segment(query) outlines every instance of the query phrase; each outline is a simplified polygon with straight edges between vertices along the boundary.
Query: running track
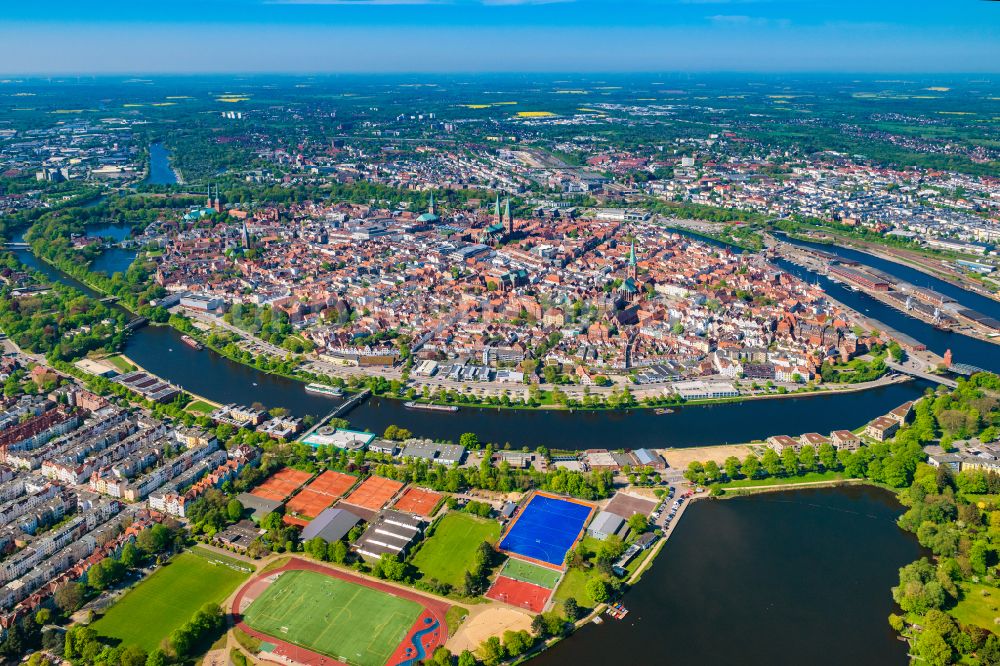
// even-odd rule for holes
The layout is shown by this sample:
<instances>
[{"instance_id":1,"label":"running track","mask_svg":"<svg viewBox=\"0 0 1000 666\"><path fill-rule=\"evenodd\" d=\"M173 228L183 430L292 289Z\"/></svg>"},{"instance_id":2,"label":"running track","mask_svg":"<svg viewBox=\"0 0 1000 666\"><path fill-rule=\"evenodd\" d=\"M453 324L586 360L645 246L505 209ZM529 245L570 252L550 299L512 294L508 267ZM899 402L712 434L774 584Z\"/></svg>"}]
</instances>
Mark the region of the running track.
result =
<instances>
[{"instance_id":1,"label":"running track","mask_svg":"<svg viewBox=\"0 0 1000 666\"><path fill-rule=\"evenodd\" d=\"M438 622L439 628L432 648L425 639L428 655L447 641L448 633L445 617L450 605L445 602L429 598L415 592L327 567L314 562L294 558L284 566L253 577L237 592L232 605L232 615L236 626L248 634L276 646L274 652L306 666L350 666L328 656L312 651L258 631L245 624L240 609L245 595L253 588L261 592L264 579L285 571L300 570L316 572L417 602L424 609L407 635L387 662L390 666L406 660L405 648L410 645L413 634L425 627L424 618L431 617Z\"/></svg>"}]
</instances>

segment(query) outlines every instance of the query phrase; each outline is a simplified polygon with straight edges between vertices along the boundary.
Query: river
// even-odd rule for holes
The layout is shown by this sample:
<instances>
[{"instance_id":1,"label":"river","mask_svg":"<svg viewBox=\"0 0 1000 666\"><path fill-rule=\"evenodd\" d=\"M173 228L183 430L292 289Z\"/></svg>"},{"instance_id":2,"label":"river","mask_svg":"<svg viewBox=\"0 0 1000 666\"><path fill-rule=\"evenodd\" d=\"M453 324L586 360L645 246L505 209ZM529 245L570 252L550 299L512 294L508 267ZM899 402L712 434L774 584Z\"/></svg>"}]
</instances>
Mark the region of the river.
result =
<instances>
[{"instance_id":1,"label":"river","mask_svg":"<svg viewBox=\"0 0 1000 666\"><path fill-rule=\"evenodd\" d=\"M168 150L160 143L154 143L149 146L150 161L147 182L151 184L166 184L170 185L179 183L178 175L171 165L169 160L170 154Z\"/></svg>"},{"instance_id":2,"label":"river","mask_svg":"<svg viewBox=\"0 0 1000 666\"><path fill-rule=\"evenodd\" d=\"M907 663L906 644L898 641L886 621L893 608L890 589L897 581L897 569L923 555L914 537L893 524L902 510L892 494L876 488L857 487L792 491L719 501L699 501L687 509L679 525L649 571L622 600L631 613L622 621L607 619L603 626L590 625L530 662L534 666L568 666L578 664L694 664L882 666Z\"/></svg>"},{"instance_id":3,"label":"river","mask_svg":"<svg viewBox=\"0 0 1000 666\"><path fill-rule=\"evenodd\" d=\"M347 415L354 427L380 433L389 425L398 425L422 436L455 441L465 432L475 432L485 441L533 448L540 445L567 450L597 448L682 447L745 442L781 433L795 435L810 431L827 432L835 429L856 427L921 394L928 384L918 381L889 385L864 391L677 407L674 413L658 416L648 409L617 411L509 410L463 407L456 413L441 413L406 409L400 400L373 398ZM302 382L272 375L230 360L209 349L198 351L184 344L178 331L164 326L150 326L136 330L127 341L124 353L143 368L196 394L221 403L262 404L268 407L285 407L295 416L329 414L338 400L305 392ZM54 279L75 287L94 297L100 295L32 255L28 250L17 251L18 259Z\"/></svg>"},{"instance_id":4,"label":"river","mask_svg":"<svg viewBox=\"0 0 1000 666\"><path fill-rule=\"evenodd\" d=\"M589 626L531 662L540 666L621 663L861 664L905 664L906 645L896 641L885 620L892 608L889 589L896 580L896 569L921 555L915 540L893 525L900 508L890 493L856 487L779 493L720 502L703 500L690 507L652 568L623 600L631 612L625 620ZM373 399L349 414L353 426L379 432L390 423L409 428L419 435L456 440L461 432L474 431L487 441L564 449L686 446L745 441L773 434L855 427L922 393L925 383L911 382L860 392L676 408L675 413L658 417L648 410L583 412L472 409L446 414L406 410L400 401ZM296 415L328 413L337 400L305 393L302 384L232 362L209 350L197 351L182 343L179 332L167 327L145 327L131 335L124 351L145 369L215 401L288 407ZM18 258L48 275L94 295L93 291L21 250Z\"/></svg>"},{"instance_id":5,"label":"river","mask_svg":"<svg viewBox=\"0 0 1000 666\"><path fill-rule=\"evenodd\" d=\"M779 258L771 260L772 264L810 283L819 283L827 294L849 307L925 344L928 349L940 355L950 348L955 363L965 363L995 372L1000 372L1000 345L959 334L939 330L920 320L905 314L860 291L855 291L822 275ZM906 281L944 293L985 314L1000 318L1000 303L986 297L969 292L937 278L874 256L851 249L801 241L789 238L783 234L775 234L787 242L841 256L895 275ZM685 230L675 229L678 233L719 246L740 250L734 246Z\"/></svg>"}]
</instances>

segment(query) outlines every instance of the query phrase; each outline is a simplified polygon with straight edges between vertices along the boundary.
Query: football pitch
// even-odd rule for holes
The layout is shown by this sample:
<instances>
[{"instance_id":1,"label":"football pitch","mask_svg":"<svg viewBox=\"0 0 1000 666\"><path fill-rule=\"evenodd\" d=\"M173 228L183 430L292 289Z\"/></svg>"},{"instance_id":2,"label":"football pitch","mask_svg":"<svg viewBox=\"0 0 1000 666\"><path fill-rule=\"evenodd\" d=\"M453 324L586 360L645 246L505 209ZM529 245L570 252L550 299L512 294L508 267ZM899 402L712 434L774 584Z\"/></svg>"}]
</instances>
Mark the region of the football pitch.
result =
<instances>
[{"instance_id":1,"label":"football pitch","mask_svg":"<svg viewBox=\"0 0 1000 666\"><path fill-rule=\"evenodd\" d=\"M245 611L243 621L255 630L310 650L356 666L383 666L406 636L424 608L416 602L398 597L391 594L315 572L294 570L285 572L260 595Z\"/></svg>"},{"instance_id":2,"label":"football pitch","mask_svg":"<svg viewBox=\"0 0 1000 666\"><path fill-rule=\"evenodd\" d=\"M554 589L561 576L559 572L516 559L510 558L499 575L516 580L533 584L549 589Z\"/></svg>"},{"instance_id":3,"label":"football pitch","mask_svg":"<svg viewBox=\"0 0 1000 666\"><path fill-rule=\"evenodd\" d=\"M224 557L198 555L197 551L179 554L139 584L108 610L92 627L100 635L121 640L125 644L137 644L148 651L155 649L172 631L188 621L206 603L220 603L249 576L249 572L237 570L226 563L244 564Z\"/></svg>"}]
</instances>

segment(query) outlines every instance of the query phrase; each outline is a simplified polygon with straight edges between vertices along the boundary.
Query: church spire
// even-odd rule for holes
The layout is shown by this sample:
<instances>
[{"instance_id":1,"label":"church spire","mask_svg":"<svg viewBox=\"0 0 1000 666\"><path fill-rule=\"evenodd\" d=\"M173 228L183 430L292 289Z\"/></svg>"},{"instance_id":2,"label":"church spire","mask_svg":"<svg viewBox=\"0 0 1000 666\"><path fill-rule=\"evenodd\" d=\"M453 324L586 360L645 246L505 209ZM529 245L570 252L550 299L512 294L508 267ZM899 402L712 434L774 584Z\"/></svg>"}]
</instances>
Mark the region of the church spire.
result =
<instances>
[{"instance_id":1,"label":"church spire","mask_svg":"<svg viewBox=\"0 0 1000 666\"><path fill-rule=\"evenodd\" d=\"M498 192L496 199L495 208L495 212L496 224L500 225L502 222L499 193Z\"/></svg>"},{"instance_id":2,"label":"church spire","mask_svg":"<svg viewBox=\"0 0 1000 666\"><path fill-rule=\"evenodd\" d=\"M432 193L431 192L428 212L432 215L436 214L435 207L434 194Z\"/></svg>"},{"instance_id":3,"label":"church spire","mask_svg":"<svg viewBox=\"0 0 1000 666\"><path fill-rule=\"evenodd\" d=\"M634 281L637 279L637 260L635 248L635 240L633 236L631 243L630 251L628 261L630 275Z\"/></svg>"},{"instance_id":4,"label":"church spire","mask_svg":"<svg viewBox=\"0 0 1000 666\"><path fill-rule=\"evenodd\" d=\"M507 220L507 235L513 235L514 231L514 221L513 217L511 213L510 204L510 200L508 197L505 201L505 210L504 214Z\"/></svg>"}]
</instances>

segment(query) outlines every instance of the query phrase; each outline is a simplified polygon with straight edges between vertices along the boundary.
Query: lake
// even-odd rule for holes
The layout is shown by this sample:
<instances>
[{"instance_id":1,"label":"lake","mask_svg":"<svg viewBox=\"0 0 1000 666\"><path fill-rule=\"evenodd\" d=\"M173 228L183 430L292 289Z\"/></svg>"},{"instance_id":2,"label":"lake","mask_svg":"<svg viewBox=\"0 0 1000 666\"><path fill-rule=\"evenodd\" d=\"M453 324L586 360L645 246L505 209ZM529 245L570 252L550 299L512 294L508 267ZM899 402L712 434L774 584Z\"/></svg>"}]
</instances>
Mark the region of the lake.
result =
<instances>
[{"instance_id":1,"label":"lake","mask_svg":"<svg viewBox=\"0 0 1000 666\"><path fill-rule=\"evenodd\" d=\"M894 609L890 589L898 580L898 568L923 555L914 536L899 529L894 522L902 510L892 493L874 488L859 486L782 492L721 501L702 500L689 507L654 565L622 600L631 613L622 621L607 618L603 625L590 625L530 662L534 666L693 664L883 666L908 663L906 644L897 640L886 619Z\"/></svg>"}]
</instances>

